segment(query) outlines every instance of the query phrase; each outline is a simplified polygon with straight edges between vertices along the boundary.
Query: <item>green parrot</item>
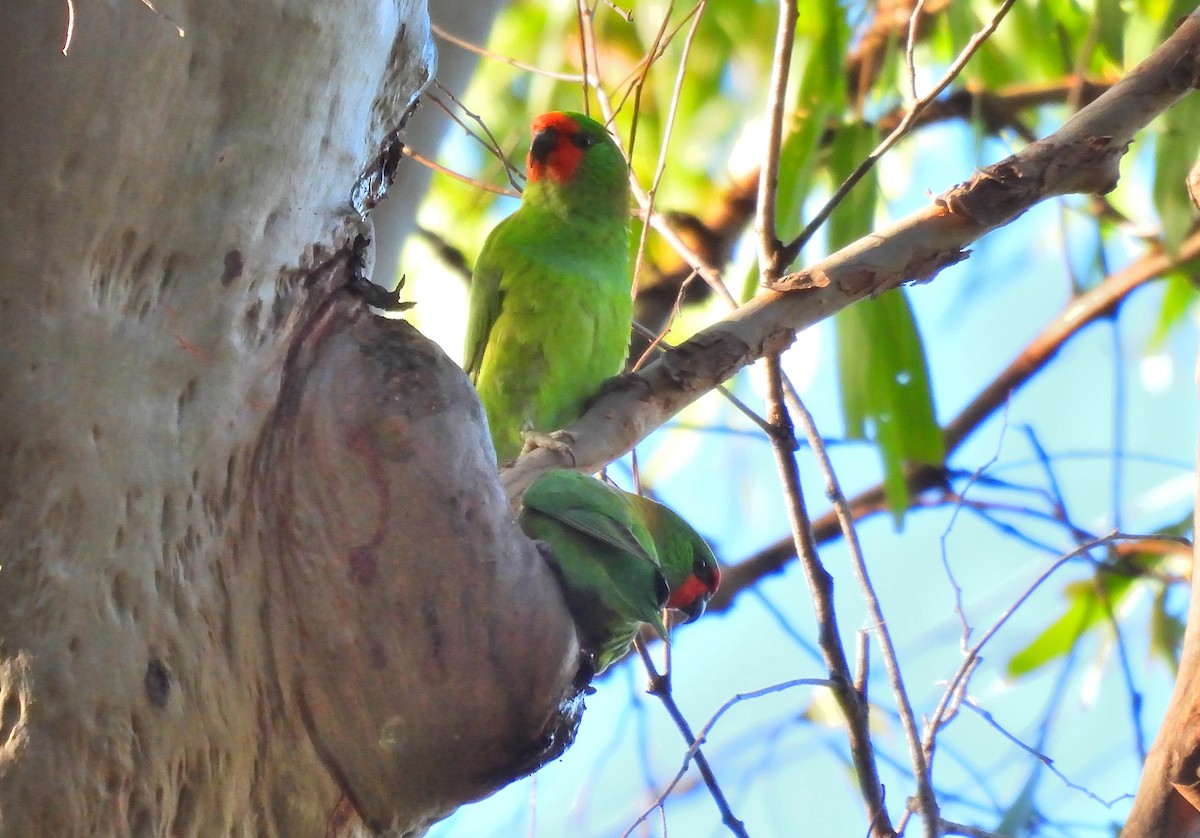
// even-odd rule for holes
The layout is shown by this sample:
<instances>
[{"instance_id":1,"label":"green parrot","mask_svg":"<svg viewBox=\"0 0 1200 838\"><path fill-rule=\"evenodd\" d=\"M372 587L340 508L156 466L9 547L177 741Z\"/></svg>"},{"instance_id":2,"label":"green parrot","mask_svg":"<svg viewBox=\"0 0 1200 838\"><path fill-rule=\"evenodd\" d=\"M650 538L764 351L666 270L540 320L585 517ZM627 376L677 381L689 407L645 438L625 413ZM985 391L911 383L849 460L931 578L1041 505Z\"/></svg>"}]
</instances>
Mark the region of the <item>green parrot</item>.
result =
<instances>
[{"instance_id":1,"label":"green parrot","mask_svg":"<svg viewBox=\"0 0 1200 838\"><path fill-rule=\"evenodd\" d=\"M623 656L643 623L649 624L663 640L668 638L661 612L664 607L682 611L690 622L701 614L720 581L720 571L710 546L677 514L662 504L614 488L592 477L568 470L551 470L540 477L524 492L519 522L526 534L535 540L558 575L584 650L591 654L597 675Z\"/></svg>"},{"instance_id":2,"label":"green parrot","mask_svg":"<svg viewBox=\"0 0 1200 838\"><path fill-rule=\"evenodd\" d=\"M517 457L525 443L563 447L546 436L576 420L607 378L621 374L628 349L632 320L629 226L630 193L627 164L604 126L577 112L550 112L531 121L532 144L527 159L528 177L520 208L497 225L486 240L476 264L470 289L464 365L485 408L498 463Z\"/></svg>"}]
</instances>

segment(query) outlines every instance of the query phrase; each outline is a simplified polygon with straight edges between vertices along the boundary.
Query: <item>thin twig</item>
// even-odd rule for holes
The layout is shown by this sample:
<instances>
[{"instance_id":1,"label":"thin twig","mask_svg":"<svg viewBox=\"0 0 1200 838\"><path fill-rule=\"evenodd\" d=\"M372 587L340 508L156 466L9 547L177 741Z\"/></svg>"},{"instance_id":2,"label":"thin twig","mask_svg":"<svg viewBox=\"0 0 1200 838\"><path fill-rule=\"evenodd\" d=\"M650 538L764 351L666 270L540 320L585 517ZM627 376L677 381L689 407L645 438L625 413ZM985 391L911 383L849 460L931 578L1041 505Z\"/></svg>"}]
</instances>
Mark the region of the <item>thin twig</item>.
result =
<instances>
[{"instance_id":1,"label":"thin twig","mask_svg":"<svg viewBox=\"0 0 1200 838\"><path fill-rule=\"evenodd\" d=\"M917 91L916 68L914 55L918 34L918 23L924 10L926 0L918 0L909 18L907 31L905 51L909 85L909 92L911 99L914 103L920 98Z\"/></svg>"},{"instance_id":2,"label":"thin twig","mask_svg":"<svg viewBox=\"0 0 1200 838\"><path fill-rule=\"evenodd\" d=\"M482 57L505 63L517 69L552 79L572 83L581 83L585 78L580 74L549 71L534 65L519 61L510 57L494 53L480 46L454 35L435 23L431 23L430 28L433 34L445 41Z\"/></svg>"},{"instance_id":3,"label":"thin twig","mask_svg":"<svg viewBox=\"0 0 1200 838\"><path fill-rule=\"evenodd\" d=\"M651 185L647 191L643 208L647 215L653 215L657 192L665 170L681 92L694 39L707 4L707 0L701 0L695 7L691 25L684 42L673 89L661 138L659 155ZM638 244L633 277L633 292L636 297L640 272L644 259L645 248L650 225L643 224ZM632 132L630 148L632 154Z\"/></svg>"},{"instance_id":4,"label":"thin twig","mask_svg":"<svg viewBox=\"0 0 1200 838\"><path fill-rule=\"evenodd\" d=\"M1146 758L1147 750L1141 715L1143 706L1143 694L1137 687L1124 634L1113 607L1112 601L1102 576L1099 572L1094 579L1097 594L1105 613L1105 617L1113 634L1119 667L1127 696L1129 701L1130 719L1138 764L1143 764Z\"/></svg>"},{"instance_id":5,"label":"thin twig","mask_svg":"<svg viewBox=\"0 0 1200 838\"><path fill-rule=\"evenodd\" d=\"M632 11L628 11L619 7L611 0L601 0L601 2L618 16L626 23L632 23L634 19Z\"/></svg>"},{"instance_id":6,"label":"thin twig","mask_svg":"<svg viewBox=\"0 0 1200 838\"><path fill-rule=\"evenodd\" d=\"M1113 468L1111 501L1112 505L1112 526L1119 530L1122 525L1122 511L1124 507L1124 478L1125 466L1122 454L1125 451L1128 407L1128 393L1125 369L1125 356L1121 332L1121 322L1114 314L1108 319L1112 338L1113 372Z\"/></svg>"},{"instance_id":7,"label":"thin twig","mask_svg":"<svg viewBox=\"0 0 1200 838\"><path fill-rule=\"evenodd\" d=\"M638 639L635 645L650 678L649 693L655 696L662 702L664 707L689 745L689 750L685 762L689 757L694 760L714 801L721 813L723 821L731 833L742 838L749 838L744 825L733 813L706 758L699 747L699 741L693 734L691 728L674 699L671 691L669 670L660 675L645 644Z\"/></svg>"},{"instance_id":8,"label":"thin twig","mask_svg":"<svg viewBox=\"0 0 1200 838\"><path fill-rule=\"evenodd\" d=\"M896 650L878 597L870 578L853 518L811 413L794 392L789 402L798 416L825 480L825 489L839 521L860 591L872 620L872 630L878 642L907 743L917 789L917 801L925 826L925 834L931 838L937 838L938 806L910 698L905 687Z\"/></svg>"},{"instance_id":9,"label":"thin twig","mask_svg":"<svg viewBox=\"0 0 1200 838\"><path fill-rule=\"evenodd\" d=\"M622 838L631 834L636 827L647 820L653 811L662 809L665 798L675 789L686 774L689 762L696 754L721 717L739 703L778 693L798 687L805 686L834 688L833 682L826 679L812 678L801 678L774 684L767 687L743 693L738 693L723 703L704 725L686 754L682 765L672 780L649 808L622 833Z\"/></svg>"},{"instance_id":10,"label":"thin twig","mask_svg":"<svg viewBox=\"0 0 1200 838\"><path fill-rule=\"evenodd\" d=\"M479 137L464 124L439 98L428 93L425 94L437 104L474 139L479 142L504 165L510 183L516 191L521 192L521 185L516 181L522 174L513 167L498 140L480 115L475 113L466 107L462 101L451 91L435 79L434 83L437 88L450 98L459 109L477 124L487 137L487 142Z\"/></svg>"},{"instance_id":11,"label":"thin twig","mask_svg":"<svg viewBox=\"0 0 1200 838\"><path fill-rule=\"evenodd\" d=\"M480 181L445 167L417 152L410 147L405 146L402 151L405 156L441 174L491 193L510 197L519 198L520 193Z\"/></svg>"},{"instance_id":12,"label":"thin twig","mask_svg":"<svg viewBox=\"0 0 1200 838\"><path fill-rule=\"evenodd\" d=\"M959 584L950 563L947 541L961 511L967 504L966 496L973 484L979 481L984 472L998 461L1008 428L1006 403L1006 410L1000 433L990 459L976 470L968 479L967 483L959 490L954 509L939 538L940 555L943 568L952 590L955 612L960 622L960 651L966 653L972 629L964 608L962 588Z\"/></svg>"},{"instance_id":13,"label":"thin twig","mask_svg":"<svg viewBox=\"0 0 1200 838\"><path fill-rule=\"evenodd\" d=\"M648 222L664 239L689 267L699 275L730 309L737 308L737 301L730 292L716 269L708 265L688 246L660 213L654 212L649 215ZM644 195L640 195L635 191L640 204L644 202Z\"/></svg>"},{"instance_id":14,"label":"thin twig","mask_svg":"<svg viewBox=\"0 0 1200 838\"><path fill-rule=\"evenodd\" d=\"M896 127L864 160L848 177L797 237L786 245L779 254L779 262L784 266L794 261L803 247L850 191L874 166L883 155L910 130L918 116L962 71L969 60L991 35L1012 6L1016 0L1005 0L986 26L973 36L939 81L924 97L918 99Z\"/></svg>"},{"instance_id":15,"label":"thin twig","mask_svg":"<svg viewBox=\"0 0 1200 838\"><path fill-rule=\"evenodd\" d=\"M798 13L796 0L780 0L775 44L766 106L767 128L763 164L761 168L756 210L756 223L759 235L759 256L765 280L777 279L788 262L780 260L780 242L776 227L777 195L785 103Z\"/></svg>"},{"instance_id":16,"label":"thin twig","mask_svg":"<svg viewBox=\"0 0 1200 838\"><path fill-rule=\"evenodd\" d=\"M599 81L601 77L598 66L592 22L593 10L587 6L586 0L577 0L576 5L578 27L580 42L580 57L583 74L581 81L583 108L584 113L590 115L590 101L589 90L594 87L597 91L601 89Z\"/></svg>"},{"instance_id":17,"label":"thin twig","mask_svg":"<svg viewBox=\"0 0 1200 838\"><path fill-rule=\"evenodd\" d=\"M1115 315L1109 318L1113 347L1113 409L1112 524L1115 529L1121 529L1124 500L1124 483L1125 465L1123 455L1126 442L1126 419L1128 411L1128 395L1120 321ZM1119 662L1129 701L1131 722L1138 763L1145 764L1147 749L1142 722L1143 697L1135 682L1123 631L1115 615L1106 588L1097 580L1098 588L1108 621L1113 631Z\"/></svg>"},{"instance_id":18,"label":"thin twig","mask_svg":"<svg viewBox=\"0 0 1200 838\"><path fill-rule=\"evenodd\" d=\"M977 714L1006 739L1036 759L1069 788L1085 795L1092 800L1108 808L1133 795L1123 794L1111 799L1102 798L1085 787L1073 782L1054 764L1054 760L1024 742L1001 725L991 713L979 705L968 696L963 700L962 705Z\"/></svg>"},{"instance_id":19,"label":"thin twig","mask_svg":"<svg viewBox=\"0 0 1200 838\"><path fill-rule=\"evenodd\" d=\"M819 644L833 683L833 693L846 720L850 750L868 816L870 834L876 838L890 838L896 834L885 807L884 790L878 772L869 725L869 708L862 694L854 690L854 681L841 640L834 608L832 579L817 555L805 506L794 453L796 444L791 422L784 400L781 369L778 354L765 358L768 383L768 419L775 430L770 439L783 486L793 540L809 586L818 627Z\"/></svg>"},{"instance_id":20,"label":"thin twig","mask_svg":"<svg viewBox=\"0 0 1200 838\"><path fill-rule=\"evenodd\" d=\"M66 31L63 45L61 49L62 55L67 56L73 41L76 17L76 12L74 0L66 0L67 14L67 20Z\"/></svg>"},{"instance_id":21,"label":"thin twig","mask_svg":"<svg viewBox=\"0 0 1200 838\"><path fill-rule=\"evenodd\" d=\"M662 16L662 20L649 49L636 68L623 96L616 107L617 112L622 109L629 96L633 95L633 110L627 152L629 160L633 159L640 119L642 93L651 68L658 57L663 54L662 50L665 46L664 39L671 15L674 10L674 0L670 0ZM673 99L671 105L673 109L677 101ZM637 287L635 270L634 289Z\"/></svg>"},{"instance_id":22,"label":"thin twig","mask_svg":"<svg viewBox=\"0 0 1200 838\"><path fill-rule=\"evenodd\" d=\"M942 819L940 823L940 828L943 835L965 836L965 838L1010 838L1010 836L1003 835L983 829L978 827L970 826Z\"/></svg>"}]
</instances>

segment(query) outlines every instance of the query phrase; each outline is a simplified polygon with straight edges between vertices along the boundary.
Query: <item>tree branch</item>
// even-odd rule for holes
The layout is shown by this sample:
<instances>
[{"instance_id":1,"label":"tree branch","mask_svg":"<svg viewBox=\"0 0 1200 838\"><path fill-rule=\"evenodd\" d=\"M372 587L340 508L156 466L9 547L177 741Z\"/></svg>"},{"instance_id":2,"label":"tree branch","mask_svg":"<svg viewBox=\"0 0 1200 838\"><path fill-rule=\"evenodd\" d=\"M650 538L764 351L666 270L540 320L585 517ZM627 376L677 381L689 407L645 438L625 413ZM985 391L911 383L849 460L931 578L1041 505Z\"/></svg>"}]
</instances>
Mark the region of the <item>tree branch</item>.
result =
<instances>
[{"instance_id":1,"label":"tree branch","mask_svg":"<svg viewBox=\"0 0 1200 838\"><path fill-rule=\"evenodd\" d=\"M869 724L869 707L865 694L857 689L841 639L833 598L833 580L818 556L804 499L794 454L797 445L794 435L792 421L784 402L781 370L778 356L771 356L766 361L768 384L768 420L774 429L770 439L784 491L792 537L808 583L818 630L818 641L832 684L832 692L846 721L851 756L868 815L868 834L874 838L893 838L896 834L885 807L885 790L879 775ZM927 823L927 837L935 834L929 830L936 828L936 801L929 795L922 801L933 806L934 821Z\"/></svg>"},{"instance_id":2,"label":"tree branch","mask_svg":"<svg viewBox=\"0 0 1200 838\"><path fill-rule=\"evenodd\" d=\"M707 298L711 290L706 282L688 282L696 274L693 261L717 271L730 262L735 245L755 215L759 170L755 168L735 179L722 193L695 214L684 211L665 212L662 216L690 253L671 251L661 263L643 267L635 303L635 319L657 333L666 324L679 302L692 303ZM906 138L921 127L955 119L979 118L985 131L995 134L1010 128L1029 143L1036 139L1019 116L1024 110L1071 100L1087 105L1111 85L1107 82L1071 77L1054 83L1013 85L996 91L963 88L930 102L913 121ZM892 133L905 117L908 110L899 107L880 118L876 126L884 133ZM634 333L629 358L640 358L648 345L648 339ZM827 148L836 133L831 125L821 143Z\"/></svg>"},{"instance_id":3,"label":"tree branch","mask_svg":"<svg viewBox=\"0 0 1200 838\"><path fill-rule=\"evenodd\" d=\"M963 248L1047 198L1075 192L1106 192L1116 185L1119 161L1137 131L1195 87L1200 73L1200 10L1189 16L1159 49L1089 106L1076 113L1060 130L938 197L930 207L909 216L881 232L857 241L806 269L783 278L778 284L629 378L628 386L604 394L583 417L567 429L575 439L574 462L564 454L540 448L521 458L501 476L513 501L537 475L553 467L571 467L593 472L624 453L688 404L756 359L787 348L797 332L856 301L914 281L929 281L943 268L967 257Z\"/></svg>"},{"instance_id":4,"label":"tree branch","mask_svg":"<svg viewBox=\"0 0 1200 838\"><path fill-rule=\"evenodd\" d=\"M1199 230L1184 241L1176 257L1157 250L1146 254L1127 267L1111 275L1093 289L1069 301L1060 314L989 384L944 429L945 446L948 456L987 419L1007 403L1013 393L1022 387L1047 365L1067 342L1087 326L1112 314L1134 290L1162 276L1173 267L1200 258L1200 234ZM782 570L794 557L791 538L783 538L751 557L724 570L721 587L710 602L709 612L727 609L739 592L755 584L763 577ZM862 491L847 502L856 521L887 509L882 484ZM924 467L911 470L908 476L908 492L913 497L944 484L945 476L942 470ZM813 521L814 536L820 544L840 536L841 530L834 510Z\"/></svg>"}]
</instances>

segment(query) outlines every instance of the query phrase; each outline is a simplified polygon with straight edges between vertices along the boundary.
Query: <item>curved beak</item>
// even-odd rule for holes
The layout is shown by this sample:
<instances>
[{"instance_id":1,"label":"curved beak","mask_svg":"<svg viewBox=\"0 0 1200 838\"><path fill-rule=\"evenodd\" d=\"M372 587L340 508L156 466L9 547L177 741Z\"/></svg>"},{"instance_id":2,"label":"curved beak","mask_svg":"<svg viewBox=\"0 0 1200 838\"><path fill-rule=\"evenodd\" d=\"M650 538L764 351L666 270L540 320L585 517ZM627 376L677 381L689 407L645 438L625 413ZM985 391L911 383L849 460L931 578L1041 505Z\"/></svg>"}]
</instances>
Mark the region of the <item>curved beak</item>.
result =
<instances>
[{"instance_id":1,"label":"curved beak","mask_svg":"<svg viewBox=\"0 0 1200 838\"><path fill-rule=\"evenodd\" d=\"M706 608L708 602L711 597L711 593L703 593L695 598L685 605L677 609L686 616L683 622L692 622L703 614Z\"/></svg>"},{"instance_id":2,"label":"curved beak","mask_svg":"<svg viewBox=\"0 0 1200 838\"><path fill-rule=\"evenodd\" d=\"M547 127L537 132L533 137L529 155L532 160L544 164L558 145L558 131L552 127Z\"/></svg>"}]
</instances>

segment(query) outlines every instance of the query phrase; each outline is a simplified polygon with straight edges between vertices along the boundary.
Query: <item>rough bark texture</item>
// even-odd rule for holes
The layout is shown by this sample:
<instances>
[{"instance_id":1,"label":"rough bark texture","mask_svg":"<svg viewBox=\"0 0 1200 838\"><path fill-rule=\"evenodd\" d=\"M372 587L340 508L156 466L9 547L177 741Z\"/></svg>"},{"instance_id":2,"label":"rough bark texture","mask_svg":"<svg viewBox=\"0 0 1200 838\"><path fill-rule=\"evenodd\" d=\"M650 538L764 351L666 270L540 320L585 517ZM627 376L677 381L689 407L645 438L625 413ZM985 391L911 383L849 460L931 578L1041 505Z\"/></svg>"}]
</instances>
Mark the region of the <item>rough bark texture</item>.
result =
<instances>
[{"instance_id":1,"label":"rough bark texture","mask_svg":"<svg viewBox=\"0 0 1200 838\"><path fill-rule=\"evenodd\" d=\"M68 6L52 2L12 4L0 33L0 142L0 569L0 835L318 835L350 829L359 818L372 828L411 832L536 765L570 740L577 647L553 579L508 517L477 402L462 372L408 326L373 316L343 286L364 267L354 241L371 230L349 205L355 184L378 186L390 135L432 68L422 2L182 2L156 12L135 0L80 6L68 55L62 55Z\"/></svg>"}]
</instances>

